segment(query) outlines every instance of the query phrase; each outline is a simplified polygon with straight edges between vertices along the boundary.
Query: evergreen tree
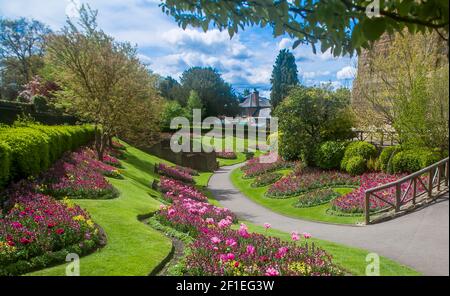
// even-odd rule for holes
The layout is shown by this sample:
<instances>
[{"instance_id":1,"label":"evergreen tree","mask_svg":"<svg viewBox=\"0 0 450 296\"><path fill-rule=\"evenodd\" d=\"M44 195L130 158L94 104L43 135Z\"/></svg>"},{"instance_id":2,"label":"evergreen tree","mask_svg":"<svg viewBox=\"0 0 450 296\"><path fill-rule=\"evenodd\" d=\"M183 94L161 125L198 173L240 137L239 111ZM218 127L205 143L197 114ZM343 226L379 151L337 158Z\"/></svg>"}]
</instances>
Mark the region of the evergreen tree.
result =
<instances>
[{"instance_id":1,"label":"evergreen tree","mask_svg":"<svg viewBox=\"0 0 450 296\"><path fill-rule=\"evenodd\" d=\"M275 64L273 68L271 79L272 88L271 89L271 99L272 109L274 110L279 103L286 97L290 88L299 84L298 73L297 67L295 62L295 58L291 52L286 49L282 49L279 53L276 59Z\"/></svg>"}]
</instances>

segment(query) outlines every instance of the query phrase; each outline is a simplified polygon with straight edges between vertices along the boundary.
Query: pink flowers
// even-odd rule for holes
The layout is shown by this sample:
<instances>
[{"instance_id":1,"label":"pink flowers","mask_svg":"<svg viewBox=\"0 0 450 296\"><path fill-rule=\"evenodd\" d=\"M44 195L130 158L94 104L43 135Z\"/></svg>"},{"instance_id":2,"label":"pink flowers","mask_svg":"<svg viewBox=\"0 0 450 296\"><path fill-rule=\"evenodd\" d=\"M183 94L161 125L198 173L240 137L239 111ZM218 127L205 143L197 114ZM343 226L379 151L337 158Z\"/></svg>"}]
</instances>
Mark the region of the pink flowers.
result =
<instances>
[{"instance_id":1,"label":"pink flowers","mask_svg":"<svg viewBox=\"0 0 450 296\"><path fill-rule=\"evenodd\" d=\"M254 254L256 249L255 248L253 245L247 245L246 250L246 254L248 255L252 255Z\"/></svg>"},{"instance_id":2,"label":"pink flowers","mask_svg":"<svg viewBox=\"0 0 450 296\"><path fill-rule=\"evenodd\" d=\"M189 174L186 170L175 167L171 167L167 165L160 163L156 168L157 173L165 176L174 179L189 183L193 183L194 181L192 175Z\"/></svg>"},{"instance_id":3,"label":"pink flowers","mask_svg":"<svg viewBox=\"0 0 450 296\"><path fill-rule=\"evenodd\" d=\"M294 241L298 241L300 237L299 236L298 232L294 231L292 231L291 234L291 239Z\"/></svg>"},{"instance_id":4,"label":"pink flowers","mask_svg":"<svg viewBox=\"0 0 450 296\"><path fill-rule=\"evenodd\" d=\"M279 274L279 273L275 268L271 267L270 267L266 269L265 275L268 276L278 276Z\"/></svg>"},{"instance_id":5,"label":"pink flowers","mask_svg":"<svg viewBox=\"0 0 450 296\"><path fill-rule=\"evenodd\" d=\"M313 236L311 234L307 232L303 232L303 236L305 239L309 239Z\"/></svg>"},{"instance_id":6,"label":"pink flowers","mask_svg":"<svg viewBox=\"0 0 450 296\"><path fill-rule=\"evenodd\" d=\"M241 223L238 232L239 235L244 238L248 238L249 237L248 228L244 223Z\"/></svg>"},{"instance_id":7,"label":"pink flowers","mask_svg":"<svg viewBox=\"0 0 450 296\"><path fill-rule=\"evenodd\" d=\"M268 223L264 223L264 228L267 229L271 228L271 224Z\"/></svg>"},{"instance_id":8,"label":"pink flowers","mask_svg":"<svg viewBox=\"0 0 450 296\"><path fill-rule=\"evenodd\" d=\"M181 198L187 198L194 199L198 201L206 201L207 197L200 191L191 185L184 184L183 182L166 177L161 177L159 185L162 192L166 193L170 193L170 195L177 195Z\"/></svg>"},{"instance_id":9,"label":"pink flowers","mask_svg":"<svg viewBox=\"0 0 450 296\"><path fill-rule=\"evenodd\" d=\"M244 177L247 178L252 178L262 174L286 167L290 167L294 166L294 163L285 161L279 157L278 156L276 161L270 163L266 163L260 162L260 158L256 157L248 161L245 165L241 167L241 169L244 173Z\"/></svg>"},{"instance_id":10,"label":"pink flowers","mask_svg":"<svg viewBox=\"0 0 450 296\"><path fill-rule=\"evenodd\" d=\"M233 238L228 238L230 239L226 239L225 244L229 247L233 247L237 245L236 239L235 241Z\"/></svg>"},{"instance_id":11,"label":"pink flowers","mask_svg":"<svg viewBox=\"0 0 450 296\"><path fill-rule=\"evenodd\" d=\"M215 236L211 238L211 242L215 244L217 244L221 242L221 239Z\"/></svg>"},{"instance_id":12,"label":"pink flowers","mask_svg":"<svg viewBox=\"0 0 450 296\"><path fill-rule=\"evenodd\" d=\"M228 159L236 159L237 157L236 153L232 152L216 152L216 156L217 158Z\"/></svg>"},{"instance_id":13,"label":"pink flowers","mask_svg":"<svg viewBox=\"0 0 450 296\"><path fill-rule=\"evenodd\" d=\"M227 228L231 226L232 222L232 221L231 217L226 217L226 218L219 221L218 226L220 228Z\"/></svg>"}]
</instances>

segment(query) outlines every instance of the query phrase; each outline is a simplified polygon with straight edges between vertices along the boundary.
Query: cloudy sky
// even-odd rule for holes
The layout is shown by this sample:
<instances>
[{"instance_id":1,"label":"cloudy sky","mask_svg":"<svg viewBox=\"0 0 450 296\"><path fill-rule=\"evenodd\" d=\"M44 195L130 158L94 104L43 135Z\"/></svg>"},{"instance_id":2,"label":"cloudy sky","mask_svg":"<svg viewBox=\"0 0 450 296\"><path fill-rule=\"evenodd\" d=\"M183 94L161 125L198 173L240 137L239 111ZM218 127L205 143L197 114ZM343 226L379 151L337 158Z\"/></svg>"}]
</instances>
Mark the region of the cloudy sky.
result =
<instances>
[{"instance_id":1,"label":"cloudy sky","mask_svg":"<svg viewBox=\"0 0 450 296\"><path fill-rule=\"evenodd\" d=\"M225 80L233 85L238 92L246 88L258 88L265 96L270 94L270 77L274 61L280 49L292 47L292 41L288 38L273 38L271 28L252 28L240 33L231 39L226 32L211 30L206 33L198 29L189 27L185 30L180 29L172 18L162 13L159 5L160 0L0 0L0 16L8 18L27 17L39 20L49 25L54 31L64 26L66 15L73 16L79 3L89 3L93 9L99 9L98 22L102 29L119 40L131 42L138 45L140 58L155 72L164 76L169 75L177 79L185 69L194 66L210 66L219 70ZM294 50L301 81L307 85L315 85L330 82L335 86L351 86L355 73L356 59L347 57L341 58L334 58L328 53L314 55L309 45L301 45Z\"/></svg>"}]
</instances>

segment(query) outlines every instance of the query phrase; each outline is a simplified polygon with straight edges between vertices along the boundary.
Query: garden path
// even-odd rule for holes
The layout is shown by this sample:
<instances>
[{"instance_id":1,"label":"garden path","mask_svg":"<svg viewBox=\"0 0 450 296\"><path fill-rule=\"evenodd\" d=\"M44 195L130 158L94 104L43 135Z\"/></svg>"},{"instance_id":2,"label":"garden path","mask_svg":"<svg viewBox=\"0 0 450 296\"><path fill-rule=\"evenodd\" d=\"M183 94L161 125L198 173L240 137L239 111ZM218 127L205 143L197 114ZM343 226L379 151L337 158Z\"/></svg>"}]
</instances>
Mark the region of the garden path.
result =
<instances>
[{"instance_id":1,"label":"garden path","mask_svg":"<svg viewBox=\"0 0 450 296\"><path fill-rule=\"evenodd\" d=\"M295 231L308 232L317 238L369 250L413 268L425 275L449 275L449 208L448 193L437 202L414 212L386 222L367 226L334 225L291 218L274 212L248 199L237 189L233 185L230 178L231 171L244 164L239 164L234 166L222 167L211 177L208 186L215 198L219 201L221 205L230 209L241 219L260 225L266 222L271 224L273 228L288 232Z\"/></svg>"}]
</instances>

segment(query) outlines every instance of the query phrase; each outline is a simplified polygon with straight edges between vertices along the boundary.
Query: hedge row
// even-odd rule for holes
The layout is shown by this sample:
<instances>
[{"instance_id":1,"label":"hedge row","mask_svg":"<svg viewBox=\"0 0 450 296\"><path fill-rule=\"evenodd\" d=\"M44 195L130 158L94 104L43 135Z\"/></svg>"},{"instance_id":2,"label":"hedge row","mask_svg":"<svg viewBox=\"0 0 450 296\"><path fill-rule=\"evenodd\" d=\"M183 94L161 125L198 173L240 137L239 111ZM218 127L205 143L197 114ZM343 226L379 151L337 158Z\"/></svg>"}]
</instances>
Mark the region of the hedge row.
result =
<instances>
[{"instance_id":1,"label":"hedge row","mask_svg":"<svg viewBox=\"0 0 450 296\"><path fill-rule=\"evenodd\" d=\"M66 151L74 150L86 144L94 138L94 128L88 125L78 126L47 126L35 124L22 127L7 127L0 128L0 188L11 180L29 177L37 174L45 170Z\"/></svg>"}]
</instances>

